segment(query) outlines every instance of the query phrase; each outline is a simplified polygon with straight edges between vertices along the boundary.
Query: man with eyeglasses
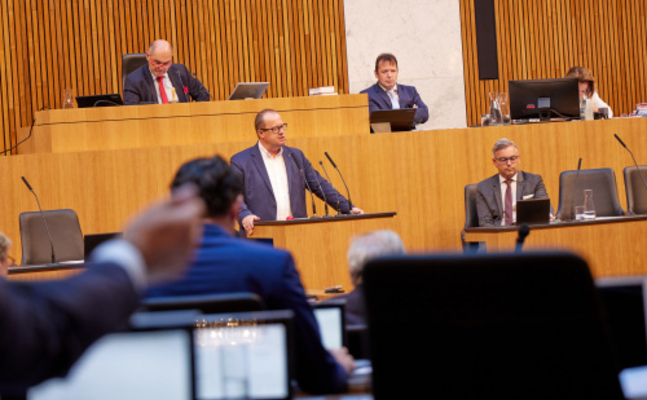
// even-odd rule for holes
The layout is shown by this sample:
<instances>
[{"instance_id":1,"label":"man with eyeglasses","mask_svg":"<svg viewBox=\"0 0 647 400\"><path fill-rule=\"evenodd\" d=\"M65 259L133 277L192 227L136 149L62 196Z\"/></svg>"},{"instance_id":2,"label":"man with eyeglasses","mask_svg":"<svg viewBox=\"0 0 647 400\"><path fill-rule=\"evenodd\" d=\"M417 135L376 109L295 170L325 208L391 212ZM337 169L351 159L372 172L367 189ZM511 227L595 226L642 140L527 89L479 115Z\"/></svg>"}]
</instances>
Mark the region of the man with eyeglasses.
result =
<instances>
[{"instance_id":1,"label":"man with eyeglasses","mask_svg":"<svg viewBox=\"0 0 647 400\"><path fill-rule=\"evenodd\" d=\"M519 170L520 160L519 150L515 143L508 139L504 138L497 141L493 148L493 164L497 169L499 173L479 183L477 187L476 204L480 227L492 227L512 225L516 220L516 206L517 200L536 198L549 198L541 176Z\"/></svg>"},{"instance_id":2,"label":"man with eyeglasses","mask_svg":"<svg viewBox=\"0 0 647 400\"><path fill-rule=\"evenodd\" d=\"M128 105L145 104L164 104L176 102L189 102L191 98L196 101L210 101L211 95L199 80L191 74L183 64L173 64L173 50L171 44L164 40L156 40L150 46L146 54L147 64L130 73L126 78L123 90L124 96L124 104Z\"/></svg>"},{"instance_id":3,"label":"man with eyeglasses","mask_svg":"<svg viewBox=\"0 0 647 400\"><path fill-rule=\"evenodd\" d=\"M255 120L255 127L258 139L258 143L250 148L236 154L231 159L231 166L242 179L244 187L244 201L241 206L238 222L248 235L253 234L254 222L260 220L266 221L308 217L306 209L305 182L299 168L303 169L308 183L314 194L327 201L329 205L343 213L362 214L362 210L356 207L351 207L346 199L324 179L318 173L300 150L285 145L287 125L276 110L266 109L258 113ZM298 162L297 166L293 158Z\"/></svg>"}]
</instances>

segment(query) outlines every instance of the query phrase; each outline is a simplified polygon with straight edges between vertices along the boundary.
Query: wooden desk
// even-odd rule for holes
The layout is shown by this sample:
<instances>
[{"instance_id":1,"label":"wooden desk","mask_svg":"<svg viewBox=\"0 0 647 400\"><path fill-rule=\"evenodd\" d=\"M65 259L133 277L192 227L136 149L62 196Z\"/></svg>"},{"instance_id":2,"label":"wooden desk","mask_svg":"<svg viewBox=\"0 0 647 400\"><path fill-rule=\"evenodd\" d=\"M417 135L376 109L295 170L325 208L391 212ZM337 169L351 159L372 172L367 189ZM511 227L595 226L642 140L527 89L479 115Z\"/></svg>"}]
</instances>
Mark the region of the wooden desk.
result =
<instances>
[{"instance_id":1,"label":"wooden desk","mask_svg":"<svg viewBox=\"0 0 647 400\"><path fill-rule=\"evenodd\" d=\"M52 153L183 145L205 143L217 143L247 141L255 141L254 121L256 114L263 109L272 108L280 112L284 120L289 123L288 138L334 136L342 134L370 134L367 95L338 95L271 99L149 105L51 110L36 112L36 121L31 140L20 146L20 153ZM29 132L22 129L21 136Z\"/></svg>"},{"instance_id":2,"label":"wooden desk","mask_svg":"<svg viewBox=\"0 0 647 400\"><path fill-rule=\"evenodd\" d=\"M45 265L47 266L29 266L21 267L21 266L9 268L8 273L7 280L24 281L58 280L67 278L83 272L86 268L86 264L82 263L80 264L75 264L55 266Z\"/></svg>"},{"instance_id":3,"label":"wooden desk","mask_svg":"<svg viewBox=\"0 0 647 400\"><path fill-rule=\"evenodd\" d=\"M305 289L323 289L341 284L346 293L354 288L351 283L346 254L352 237L358 235L380 229L393 229L393 220L396 213L378 213L380 214L346 215L329 218L303 219L287 221L261 222L256 222L253 238L273 238L275 247L287 249L292 253L301 276Z\"/></svg>"},{"instance_id":4,"label":"wooden desk","mask_svg":"<svg viewBox=\"0 0 647 400\"><path fill-rule=\"evenodd\" d=\"M523 246L524 250L536 250L557 249L571 251L583 257L588 263L594 277L605 277L625 275L639 275L647 273L647 247L644 242L647 235L647 216L627 216L618 218L581 222L557 223L546 225L531 226L531 231ZM473 242L485 242L487 252L513 251L518 233L516 228L473 228L466 231L466 241Z\"/></svg>"}]
</instances>

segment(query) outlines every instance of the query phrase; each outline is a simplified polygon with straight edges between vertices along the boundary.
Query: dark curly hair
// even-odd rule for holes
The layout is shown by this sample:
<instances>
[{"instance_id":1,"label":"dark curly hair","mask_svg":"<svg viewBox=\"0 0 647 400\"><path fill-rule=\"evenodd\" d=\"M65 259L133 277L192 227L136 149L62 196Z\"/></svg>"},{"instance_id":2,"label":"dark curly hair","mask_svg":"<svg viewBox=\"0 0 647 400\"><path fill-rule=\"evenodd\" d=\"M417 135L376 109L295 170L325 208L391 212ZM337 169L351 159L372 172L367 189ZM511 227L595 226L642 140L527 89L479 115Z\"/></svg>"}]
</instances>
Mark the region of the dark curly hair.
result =
<instances>
[{"instance_id":1,"label":"dark curly hair","mask_svg":"<svg viewBox=\"0 0 647 400\"><path fill-rule=\"evenodd\" d=\"M216 217L225 215L229 210L236 199L242 192L242 183L239 177L234 172L228 163L221 156L215 156L211 158L200 158L189 161L182 165L177 172L170 186L171 191L184 184L190 182L195 184L199 189L199 195L205 202L207 206L207 213L209 217Z\"/></svg>"}]
</instances>

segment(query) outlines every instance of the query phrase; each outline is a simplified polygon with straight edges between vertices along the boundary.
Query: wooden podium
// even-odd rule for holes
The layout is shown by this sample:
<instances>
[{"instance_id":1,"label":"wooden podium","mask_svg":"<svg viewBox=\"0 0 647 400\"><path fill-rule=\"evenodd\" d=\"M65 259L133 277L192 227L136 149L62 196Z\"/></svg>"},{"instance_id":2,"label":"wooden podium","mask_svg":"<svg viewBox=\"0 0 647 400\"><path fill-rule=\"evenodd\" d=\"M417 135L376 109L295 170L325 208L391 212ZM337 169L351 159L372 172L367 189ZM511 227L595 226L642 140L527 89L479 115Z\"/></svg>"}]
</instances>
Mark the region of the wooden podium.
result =
<instances>
[{"instance_id":1,"label":"wooden podium","mask_svg":"<svg viewBox=\"0 0 647 400\"><path fill-rule=\"evenodd\" d=\"M346 255L352 237L377 230L386 229L394 229L395 224L394 220L395 212L299 219L286 221L256 222L252 238L272 238L275 247L285 249L291 252L294 258L303 283L306 289L320 290L340 284L346 292L351 291L353 287L351 283Z\"/></svg>"}]
</instances>

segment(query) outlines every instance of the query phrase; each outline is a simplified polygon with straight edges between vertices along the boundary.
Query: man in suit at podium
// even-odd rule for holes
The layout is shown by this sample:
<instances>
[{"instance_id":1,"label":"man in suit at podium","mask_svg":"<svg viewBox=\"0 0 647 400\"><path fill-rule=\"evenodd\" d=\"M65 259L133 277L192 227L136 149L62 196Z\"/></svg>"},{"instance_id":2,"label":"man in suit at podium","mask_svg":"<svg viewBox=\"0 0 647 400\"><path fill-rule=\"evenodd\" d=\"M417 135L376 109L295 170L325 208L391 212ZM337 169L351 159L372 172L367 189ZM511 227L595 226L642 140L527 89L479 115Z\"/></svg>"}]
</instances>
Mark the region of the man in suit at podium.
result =
<instances>
[{"instance_id":1,"label":"man in suit at podium","mask_svg":"<svg viewBox=\"0 0 647 400\"><path fill-rule=\"evenodd\" d=\"M536 198L549 198L541 176L519 170L520 160L519 151L515 143L508 139L504 138L497 141L493 148L493 165L498 169L499 173L479 183L477 187L476 204L480 227L495 227L511 225L516 221L516 204L517 200Z\"/></svg>"},{"instance_id":2,"label":"man in suit at podium","mask_svg":"<svg viewBox=\"0 0 647 400\"><path fill-rule=\"evenodd\" d=\"M362 210L351 205L332 185L322 178L299 149L285 146L287 125L276 110L265 109L258 113L255 120L255 127L258 139L258 143L250 148L236 154L231 159L231 166L241 178L244 186L244 198L238 220L249 236L253 233L254 222L260 220L271 221L292 218L307 218L304 175L314 194L342 213L363 214Z\"/></svg>"},{"instance_id":3,"label":"man in suit at podium","mask_svg":"<svg viewBox=\"0 0 647 400\"><path fill-rule=\"evenodd\" d=\"M411 108L416 108L414 124L421 124L426 122L429 117L429 113L428 108L422 100L415 87L399 84L397 83L398 73L398 64L395 56L388 53L383 53L378 56L375 63L375 75L378 83L360 92L368 94L369 100L369 111Z\"/></svg>"},{"instance_id":4,"label":"man in suit at podium","mask_svg":"<svg viewBox=\"0 0 647 400\"><path fill-rule=\"evenodd\" d=\"M191 98L196 101L209 101L211 97L208 91L198 79L192 75L184 65L172 63L173 51L171 44L164 40L156 40L151 44L149 49L146 53L147 64L130 73L126 78L123 90L124 96L124 105L134 105L142 103L153 104L165 104L175 102L189 102Z\"/></svg>"},{"instance_id":5,"label":"man in suit at podium","mask_svg":"<svg viewBox=\"0 0 647 400\"><path fill-rule=\"evenodd\" d=\"M288 252L263 244L234 237L234 225L243 204L242 183L236 174L224 159L218 156L211 158L203 158L190 161L180 167L171 185L172 189L190 182L196 184L207 205L207 211L204 217L204 234L202 243L184 280L149 289L148 297L254 292L260 296L266 309L273 310L287 309L293 311L296 349L296 378L302 390L313 394L338 392L345 390L347 374L354 367L354 361L344 348L326 351L321 342L319 328L311 307L308 303L293 258Z\"/></svg>"}]
</instances>

